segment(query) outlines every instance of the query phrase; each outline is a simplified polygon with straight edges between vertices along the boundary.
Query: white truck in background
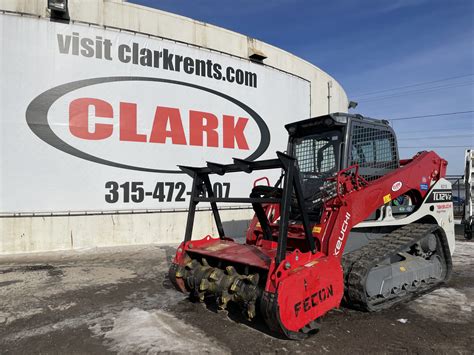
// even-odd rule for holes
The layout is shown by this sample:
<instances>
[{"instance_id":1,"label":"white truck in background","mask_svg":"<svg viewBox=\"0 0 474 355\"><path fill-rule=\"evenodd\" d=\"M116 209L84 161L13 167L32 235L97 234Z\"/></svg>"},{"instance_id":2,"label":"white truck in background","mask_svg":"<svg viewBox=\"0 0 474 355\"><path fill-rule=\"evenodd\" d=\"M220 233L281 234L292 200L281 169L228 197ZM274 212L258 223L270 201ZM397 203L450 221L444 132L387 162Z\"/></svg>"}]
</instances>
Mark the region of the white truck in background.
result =
<instances>
[{"instance_id":1,"label":"white truck in background","mask_svg":"<svg viewBox=\"0 0 474 355\"><path fill-rule=\"evenodd\" d=\"M474 222L474 218L473 214L474 204L473 200L474 192L474 149L466 149L465 154L465 172L464 176L465 194L465 198L464 211L462 221L464 225L464 232L465 238L470 240L473 236Z\"/></svg>"}]
</instances>

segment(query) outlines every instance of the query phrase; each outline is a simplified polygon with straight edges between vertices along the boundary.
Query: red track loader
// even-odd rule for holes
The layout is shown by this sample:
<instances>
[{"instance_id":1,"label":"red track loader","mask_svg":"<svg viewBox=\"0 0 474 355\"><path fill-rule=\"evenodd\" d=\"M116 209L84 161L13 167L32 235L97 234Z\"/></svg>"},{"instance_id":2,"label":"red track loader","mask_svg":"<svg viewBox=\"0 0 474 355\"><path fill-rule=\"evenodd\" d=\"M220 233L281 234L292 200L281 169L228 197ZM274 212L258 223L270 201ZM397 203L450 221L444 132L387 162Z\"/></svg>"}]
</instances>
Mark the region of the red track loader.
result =
<instances>
[{"instance_id":1,"label":"red track loader","mask_svg":"<svg viewBox=\"0 0 474 355\"><path fill-rule=\"evenodd\" d=\"M407 160L400 160L395 135L388 122L348 114L339 113L305 120L285 125L289 135L287 153L277 152L275 159L255 161L236 159L229 165L210 163L205 167L179 167L194 179L184 240L179 247L169 272L170 279L178 290L191 293L198 298L214 297L222 309L230 302L239 304L248 317L252 318L259 312L271 330L279 332L292 339L300 339L317 330L322 316L342 303L368 312L381 310L429 291L450 277L452 266L451 256L454 249L454 230L451 185L445 178L447 162L435 153L424 151ZM247 198L220 198L213 194L210 176L241 172L249 173L267 169L278 169L283 173L275 186L255 186ZM217 205L221 203L251 203L255 213L244 244L236 243L225 234ZM196 207L199 202L209 202L217 225L218 237L207 236L199 240L191 240Z\"/></svg>"}]
</instances>

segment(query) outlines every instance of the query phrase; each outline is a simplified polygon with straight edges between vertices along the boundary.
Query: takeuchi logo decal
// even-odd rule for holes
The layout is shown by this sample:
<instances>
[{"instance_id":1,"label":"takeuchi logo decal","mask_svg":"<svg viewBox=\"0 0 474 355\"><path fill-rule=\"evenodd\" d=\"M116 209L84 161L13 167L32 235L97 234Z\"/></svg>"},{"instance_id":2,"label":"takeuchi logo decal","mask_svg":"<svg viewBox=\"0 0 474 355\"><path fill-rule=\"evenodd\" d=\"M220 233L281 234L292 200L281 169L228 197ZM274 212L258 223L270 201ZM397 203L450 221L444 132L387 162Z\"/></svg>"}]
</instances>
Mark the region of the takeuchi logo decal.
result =
<instances>
[{"instance_id":1,"label":"takeuchi logo decal","mask_svg":"<svg viewBox=\"0 0 474 355\"><path fill-rule=\"evenodd\" d=\"M162 78L121 76L88 79L67 83L48 90L36 97L29 105L26 111L26 121L33 133L46 143L65 153L93 162L119 168L158 173L181 173L174 167L181 162L178 156L173 160L174 151L165 150L178 147L190 149L201 148L205 157L211 155L208 160L213 160L212 149L223 148L245 154L244 159L254 160L261 156L268 148L270 141L269 129L263 119L250 107L238 100L221 92L195 84ZM238 115L220 114L191 109L185 110L167 105L157 105L147 124L146 132L138 125L137 103L119 100L115 111L110 100L84 93L84 89L90 90L98 85L110 83L123 84L128 82L135 82L134 86L127 86L128 91L140 90L136 85L170 85L164 90L157 90L156 96L159 98L167 94L174 99L178 96L190 100L190 96L208 95L205 100L215 100L217 108L231 105L244 114ZM136 148L139 144L161 148L152 151L153 162L160 161L156 152L166 155L173 167L149 166L151 164L133 160L133 156L139 156L143 150ZM60 121L51 123L51 111L62 102L63 106L58 116ZM250 143L245 133L250 129L255 130L256 125L260 134L259 140L252 134ZM105 145L93 146L99 142L114 144L105 154L102 150ZM129 154L113 153L124 149L132 149ZM185 156L200 155L184 150ZM105 98L109 90L100 89ZM108 93L116 101L116 95ZM252 121L253 128L246 125ZM181 90L179 95L175 95L176 90ZM122 157L128 154L128 160Z\"/></svg>"}]
</instances>

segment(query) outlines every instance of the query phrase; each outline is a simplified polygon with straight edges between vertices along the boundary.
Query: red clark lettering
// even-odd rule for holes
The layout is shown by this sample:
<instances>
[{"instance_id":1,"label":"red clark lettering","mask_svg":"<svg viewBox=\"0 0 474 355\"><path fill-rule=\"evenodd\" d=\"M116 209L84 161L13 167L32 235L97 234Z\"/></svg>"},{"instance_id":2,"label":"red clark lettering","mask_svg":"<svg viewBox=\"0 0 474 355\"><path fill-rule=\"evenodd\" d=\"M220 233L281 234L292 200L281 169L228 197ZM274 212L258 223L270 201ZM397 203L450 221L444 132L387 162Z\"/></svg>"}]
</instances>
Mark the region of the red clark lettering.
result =
<instances>
[{"instance_id":1,"label":"red clark lettering","mask_svg":"<svg viewBox=\"0 0 474 355\"><path fill-rule=\"evenodd\" d=\"M189 110L188 117L189 137L186 137L181 112L178 108L160 106L156 107L154 118L150 133L138 132L137 103L120 102L119 115L119 141L152 143L214 147L220 147L244 150L250 150L244 132L249 119L244 117L237 117L224 114L220 120L214 113L193 110ZM92 98L81 98L71 101L69 108L69 128L72 135L85 140L103 140L112 136L114 129L114 114L112 105L104 100ZM94 117L98 118L100 122L94 122Z\"/></svg>"}]
</instances>

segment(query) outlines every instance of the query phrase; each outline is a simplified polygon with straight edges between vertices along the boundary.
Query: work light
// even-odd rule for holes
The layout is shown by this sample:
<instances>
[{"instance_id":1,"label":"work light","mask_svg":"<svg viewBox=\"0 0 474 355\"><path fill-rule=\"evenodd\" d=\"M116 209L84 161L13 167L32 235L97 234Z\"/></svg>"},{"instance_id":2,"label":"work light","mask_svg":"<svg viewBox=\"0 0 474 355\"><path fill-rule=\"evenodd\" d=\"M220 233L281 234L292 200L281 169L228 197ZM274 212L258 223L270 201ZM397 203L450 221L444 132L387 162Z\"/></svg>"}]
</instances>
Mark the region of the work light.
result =
<instances>
[{"instance_id":1,"label":"work light","mask_svg":"<svg viewBox=\"0 0 474 355\"><path fill-rule=\"evenodd\" d=\"M67 11L67 0L48 0L48 9L53 10L60 12L66 13Z\"/></svg>"}]
</instances>

